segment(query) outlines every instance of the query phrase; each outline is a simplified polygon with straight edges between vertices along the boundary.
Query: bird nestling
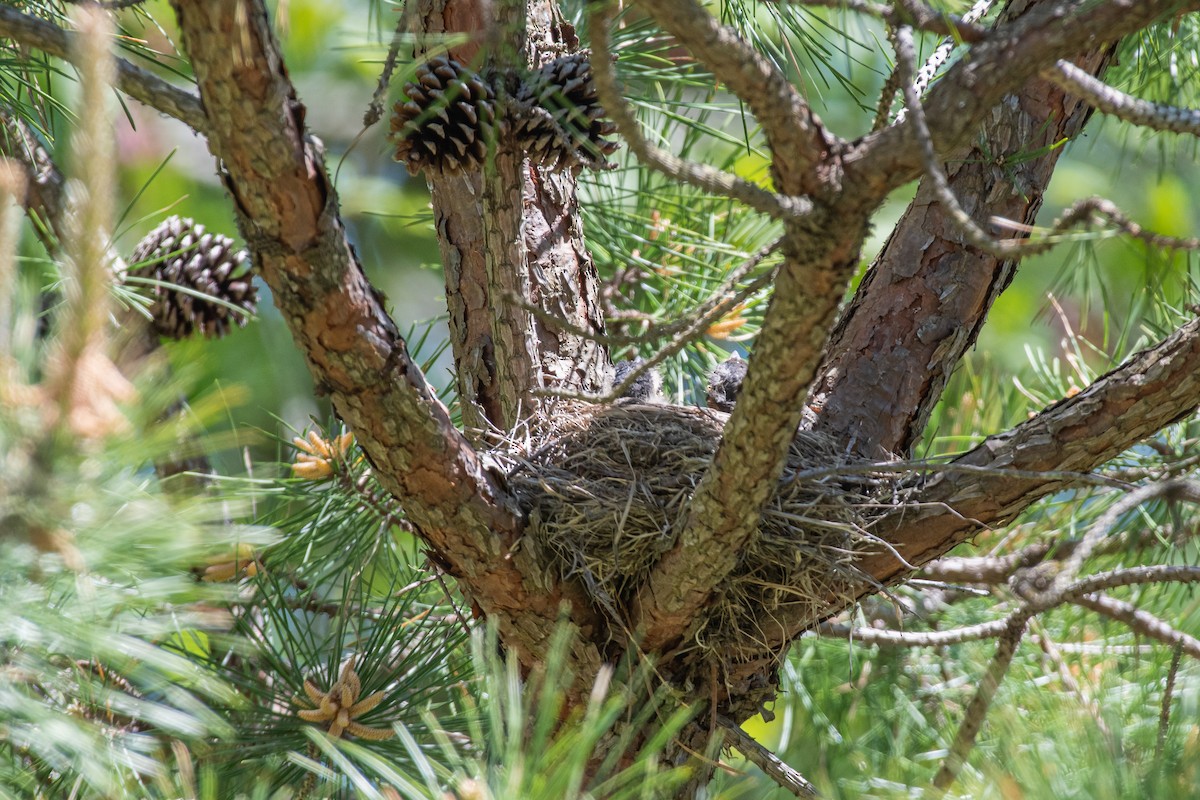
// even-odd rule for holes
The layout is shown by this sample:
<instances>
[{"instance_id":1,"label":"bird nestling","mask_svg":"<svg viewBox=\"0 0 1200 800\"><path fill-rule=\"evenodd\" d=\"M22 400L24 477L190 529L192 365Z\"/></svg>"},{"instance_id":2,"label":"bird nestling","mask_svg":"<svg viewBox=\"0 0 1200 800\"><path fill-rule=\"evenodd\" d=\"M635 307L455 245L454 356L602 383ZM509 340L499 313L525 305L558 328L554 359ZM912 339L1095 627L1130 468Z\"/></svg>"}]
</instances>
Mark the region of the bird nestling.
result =
<instances>
[{"instance_id":1,"label":"bird nestling","mask_svg":"<svg viewBox=\"0 0 1200 800\"><path fill-rule=\"evenodd\" d=\"M662 378L657 369L651 368L637 377L621 394L621 400L628 400L645 403L656 403L664 401L661 393L662 385ZM620 361L614 364L613 386L618 387L625 381L628 376L645 363L642 358L638 357L633 359Z\"/></svg>"},{"instance_id":2,"label":"bird nestling","mask_svg":"<svg viewBox=\"0 0 1200 800\"><path fill-rule=\"evenodd\" d=\"M732 412L747 371L747 362L735 353L725 361L715 367L710 374L706 392L707 407L727 413Z\"/></svg>"}]
</instances>

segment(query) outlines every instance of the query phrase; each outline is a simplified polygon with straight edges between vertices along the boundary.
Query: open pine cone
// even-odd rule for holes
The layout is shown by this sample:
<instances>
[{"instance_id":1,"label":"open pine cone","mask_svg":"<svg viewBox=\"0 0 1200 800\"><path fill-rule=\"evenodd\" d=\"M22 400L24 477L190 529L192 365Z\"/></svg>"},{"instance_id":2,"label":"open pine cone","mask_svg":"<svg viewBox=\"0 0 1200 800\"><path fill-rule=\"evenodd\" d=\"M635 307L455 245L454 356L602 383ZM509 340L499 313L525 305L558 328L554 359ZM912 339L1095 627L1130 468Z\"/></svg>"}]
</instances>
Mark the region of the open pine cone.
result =
<instances>
[{"instance_id":1,"label":"open pine cone","mask_svg":"<svg viewBox=\"0 0 1200 800\"><path fill-rule=\"evenodd\" d=\"M244 250L234 250L234 240L220 234L210 233L191 219L171 216L140 241L130 257L131 275L160 282L152 287L154 302L151 308L155 333L173 339L184 339L198 331L208 337L224 336L233 324L242 327L256 308L257 296L247 264L247 256Z\"/></svg>"},{"instance_id":2,"label":"open pine cone","mask_svg":"<svg viewBox=\"0 0 1200 800\"><path fill-rule=\"evenodd\" d=\"M588 53L580 52L556 58L543 66L524 81L516 97L520 113L514 129L532 161L554 168L581 166L602 169L611 166L606 158L620 146L616 142L603 138L615 133L615 125L604 118L605 112L598 100Z\"/></svg>"},{"instance_id":3,"label":"open pine cone","mask_svg":"<svg viewBox=\"0 0 1200 800\"><path fill-rule=\"evenodd\" d=\"M415 81L406 84L404 91L409 101L395 104L390 126L396 143L395 159L406 164L410 174L417 174L423 167L449 173L480 168L484 161L488 144L498 134L495 90L485 79L447 56L438 56L419 67L415 74Z\"/></svg>"}]
</instances>

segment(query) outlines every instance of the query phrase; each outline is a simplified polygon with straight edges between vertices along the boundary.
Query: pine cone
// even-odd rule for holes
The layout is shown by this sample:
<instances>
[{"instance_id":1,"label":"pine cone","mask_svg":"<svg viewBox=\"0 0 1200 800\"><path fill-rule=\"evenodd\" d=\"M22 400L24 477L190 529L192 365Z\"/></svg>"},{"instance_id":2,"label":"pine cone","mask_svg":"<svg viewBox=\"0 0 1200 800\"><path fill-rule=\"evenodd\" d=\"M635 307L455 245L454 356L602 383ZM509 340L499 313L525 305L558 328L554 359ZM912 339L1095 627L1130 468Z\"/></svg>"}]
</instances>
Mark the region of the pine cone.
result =
<instances>
[{"instance_id":1,"label":"pine cone","mask_svg":"<svg viewBox=\"0 0 1200 800\"><path fill-rule=\"evenodd\" d=\"M414 82L407 83L404 90L409 101L395 104L390 127L396 142L395 159L405 163L410 174L416 175L423 167L449 173L478 169L484 163L488 145L498 134L495 90L485 79L445 56L438 56L419 67Z\"/></svg>"},{"instance_id":2,"label":"pine cone","mask_svg":"<svg viewBox=\"0 0 1200 800\"><path fill-rule=\"evenodd\" d=\"M581 166L602 169L612 166L606 159L620 145L603 137L615 133L615 125L604 118L605 112L598 100L592 74L588 52L582 52L560 57L549 62L524 81L516 96L519 115L514 132L532 161L554 168Z\"/></svg>"},{"instance_id":3,"label":"pine cone","mask_svg":"<svg viewBox=\"0 0 1200 800\"><path fill-rule=\"evenodd\" d=\"M160 282L153 286L153 326L156 333L171 339L184 339L198 331L208 337L220 337L228 332L232 323L242 328L256 308L257 296L247 265L247 254L244 250L234 251L233 240L220 234L209 233L191 219L171 216L140 241L130 257L131 275Z\"/></svg>"}]
</instances>

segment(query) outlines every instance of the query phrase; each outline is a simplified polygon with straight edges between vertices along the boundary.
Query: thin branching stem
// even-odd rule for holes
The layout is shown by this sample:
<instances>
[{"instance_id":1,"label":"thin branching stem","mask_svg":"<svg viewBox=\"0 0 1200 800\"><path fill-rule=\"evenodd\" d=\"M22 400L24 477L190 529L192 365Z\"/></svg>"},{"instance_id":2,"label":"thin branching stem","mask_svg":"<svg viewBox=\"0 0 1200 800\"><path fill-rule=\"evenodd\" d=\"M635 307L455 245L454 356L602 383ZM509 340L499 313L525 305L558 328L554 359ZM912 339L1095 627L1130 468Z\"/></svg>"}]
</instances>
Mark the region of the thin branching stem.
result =
<instances>
[{"instance_id":1,"label":"thin branching stem","mask_svg":"<svg viewBox=\"0 0 1200 800\"><path fill-rule=\"evenodd\" d=\"M737 748L740 752L780 786L794 796L804 798L815 798L820 796L815 786L796 770L785 763L769 750L749 736L737 723L723 716L718 716L717 723L723 729L726 746Z\"/></svg>"},{"instance_id":2,"label":"thin branching stem","mask_svg":"<svg viewBox=\"0 0 1200 800\"><path fill-rule=\"evenodd\" d=\"M1055 581L1057 587L1064 588L1075 578L1084 562L1092 553L1100 542L1111 533L1123 516L1147 501L1161 497L1200 503L1200 481L1172 480L1148 485L1140 488L1119 500L1102 515L1084 536L1080 544L1063 563L1062 568Z\"/></svg>"},{"instance_id":3,"label":"thin branching stem","mask_svg":"<svg viewBox=\"0 0 1200 800\"><path fill-rule=\"evenodd\" d=\"M510 295L507 300L530 312L542 322L577 336L590 339L612 347L616 347L660 341L696 329L700 323L711 324L728 313L739 304L772 281L776 271L773 267L742 288L737 286L768 257L779 249L783 240L778 240L759 251L734 269L708 299L690 311L686 317L650 326L645 332L635 335L603 334L583 329L544 309Z\"/></svg>"},{"instance_id":4,"label":"thin branching stem","mask_svg":"<svg viewBox=\"0 0 1200 800\"><path fill-rule=\"evenodd\" d=\"M1049 234L1036 241L1020 239L1000 240L989 235L965 210L954 194L944 170L939 162L922 104L913 81L915 50L911 28L902 26L894 30L898 71L902 77L902 89L909 123L915 136L926 177L936 198L945 208L948 218L955 224L966 243L997 258L1021 258L1043 253L1060 242L1058 235L1070 229L1088 224L1097 216L1107 221L1123 232L1153 245L1169 249L1200 250L1200 238L1175 238L1147 232L1131 221L1112 202L1099 198L1089 198L1076 203L1055 221ZM1031 228L995 218L989 221L994 225L1028 233Z\"/></svg>"},{"instance_id":5,"label":"thin branching stem","mask_svg":"<svg viewBox=\"0 0 1200 800\"><path fill-rule=\"evenodd\" d=\"M917 0L901 0L893 4L875 3L864 0L792 0L803 5L839 9L876 17L894 26L907 25L926 32L952 37L959 42L973 43L984 40L987 30L974 24L979 15L972 19L969 13L960 17L940 12Z\"/></svg>"}]
</instances>

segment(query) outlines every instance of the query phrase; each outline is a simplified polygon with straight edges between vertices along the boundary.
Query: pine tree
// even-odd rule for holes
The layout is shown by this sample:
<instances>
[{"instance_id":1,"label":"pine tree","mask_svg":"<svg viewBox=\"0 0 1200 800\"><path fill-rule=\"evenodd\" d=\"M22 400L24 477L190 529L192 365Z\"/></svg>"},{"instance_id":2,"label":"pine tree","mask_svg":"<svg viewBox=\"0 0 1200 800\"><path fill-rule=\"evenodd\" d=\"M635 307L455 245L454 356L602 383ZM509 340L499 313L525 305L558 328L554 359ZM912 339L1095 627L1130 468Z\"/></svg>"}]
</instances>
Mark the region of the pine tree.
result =
<instances>
[{"instance_id":1,"label":"pine tree","mask_svg":"<svg viewBox=\"0 0 1200 800\"><path fill-rule=\"evenodd\" d=\"M0 595L0 790L14 796L511 798L724 796L723 792L906 796L912 786L971 795L1171 796L1194 789L1196 676L1195 549L1200 345L1193 240L1151 230L1110 199L1073 197L1052 222L1038 217L1065 148L1106 117L1150 134L1165 156L1199 131L1200 3L1184 0L721 3L688 0L416 4L400 12L363 125L388 131L390 153L427 184L446 287L448 334L417 323L402 332L366 273L341 217L332 161L308 131L272 16L261 0L171 0L171 4L44 2L0 5L0 212ZM235 475L209 460L232 444L204 432L233 398L203 389L170 339L223 336L249 321L257 302L248 268L269 292L333 417L300 431L272 430L278 458ZM183 123L205 140L240 237L161 212L142 242L123 246L114 168L112 88ZM1037 355L1019 383L972 349L1020 265L1037 256L1066 265L1056 290L1065 331L1061 358ZM1145 296L1132 302L1089 266L1109 238L1125 241L1146 266ZM916 181L915 193L876 255L868 239L890 194ZM845 93L861 113L834 126L818 115L821 93ZM1103 336L1073 328L1096 296L1105 302ZM427 378L447 350L454 384L439 394ZM790 768L750 735L768 733Z\"/></svg>"}]
</instances>

